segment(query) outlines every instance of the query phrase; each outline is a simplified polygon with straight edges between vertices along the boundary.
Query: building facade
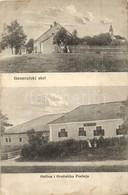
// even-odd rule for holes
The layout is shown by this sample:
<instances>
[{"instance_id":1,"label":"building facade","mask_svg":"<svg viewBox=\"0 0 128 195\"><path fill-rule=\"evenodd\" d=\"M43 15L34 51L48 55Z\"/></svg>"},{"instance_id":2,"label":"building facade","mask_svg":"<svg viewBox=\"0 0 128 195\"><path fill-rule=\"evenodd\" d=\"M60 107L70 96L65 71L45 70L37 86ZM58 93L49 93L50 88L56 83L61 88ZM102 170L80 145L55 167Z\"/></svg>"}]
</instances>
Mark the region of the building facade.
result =
<instances>
[{"instance_id":1,"label":"building facade","mask_svg":"<svg viewBox=\"0 0 128 195\"><path fill-rule=\"evenodd\" d=\"M51 53L55 51L55 46L53 44L53 38L56 33L63 28L62 27L60 24L59 24L55 22L54 23L53 27L52 24L49 29L42 35L34 41L34 53L42 53L46 54L47 53Z\"/></svg>"},{"instance_id":2,"label":"building facade","mask_svg":"<svg viewBox=\"0 0 128 195\"><path fill-rule=\"evenodd\" d=\"M37 132L41 132L42 139L43 137L47 137L49 142L68 140L68 139L83 140L97 138L101 136L105 138L119 137L124 135L125 133L122 128L123 120L123 119L119 117L120 110L122 105L122 102L107 102L109 103L94 104L90 105L86 105L80 106L68 113L56 114L42 116L17 126L11 128L5 131L5 133L3 137L2 138L2 145L6 145L9 146L13 145L21 146L27 143L28 143L28 131L34 129L36 133Z\"/></svg>"},{"instance_id":3,"label":"building facade","mask_svg":"<svg viewBox=\"0 0 128 195\"><path fill-rule=\"evenodd\" d=\"M93 105L81 106L68 113L56 120L51 122L49 125L50 135L50 141L60 141L70 139L83 140L97 138L101 136L101 135L106 138L122 136L123 135L122 126L123 121L119 116L120 108L122 104L121 102L113 102L111 103L99 104Z\"/></svg>"},{"instance_id":4,"label":"building facade","mask_svg":"<svg viewBox=\"0 0 128 195\"><path fill-rule=\"evenodd\" d=\"M54 25L50 25L50 27L47 31L34 41L34 53L41 53L46 54L56 52L56 53L61 52L61 46L59 47L58 45L54 44L53 43L53 39L57 32L61 30L62 29L64 29L64 27L62 27L59 23L55 22L54 21ZM71 36L73 35L65 29L68 35Z\"/></svg>"}]
</instances>

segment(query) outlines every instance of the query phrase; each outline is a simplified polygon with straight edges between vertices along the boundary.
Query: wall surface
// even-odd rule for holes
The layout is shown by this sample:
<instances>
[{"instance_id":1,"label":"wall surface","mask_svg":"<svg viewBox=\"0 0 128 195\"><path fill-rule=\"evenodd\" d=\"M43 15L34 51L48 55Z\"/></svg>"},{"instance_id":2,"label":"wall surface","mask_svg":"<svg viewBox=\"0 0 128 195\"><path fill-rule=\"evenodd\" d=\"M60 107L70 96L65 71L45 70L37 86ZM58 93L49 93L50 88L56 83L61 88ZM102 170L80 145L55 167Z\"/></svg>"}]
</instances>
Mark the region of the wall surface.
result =
<instances>
[{"instance_id":1,"label":"wall surface","mask_svg":"<svg viewBox=\"0 0 128 195\"><path fill-rule=\"evenodd\" d=\"M77 123L57 124L51 125L49 126L50 130L50 141L59 141L67 139L74 139L79 140L86 139L90 138L90 139L94 138L94 131L96 128L97 125L98 126L102 126L102 129L103 127L105 133L104 137L116 137L116 129L119 127L117 126L122 124L122 120L121 119L117 119L115 120L97 121L90 121L87 123L91 123L96 122L96 125L96 126L89 126L86 126L85 128L86 132L86 136L79 136L79 127L83 127L87 122L75 122ZM65 128L68 134L68 137L60 137L58 136L58 132L60 132L60 129L64 129Z\"/></svg>"},{"instance_id":2,"label":"wall surface","mask_svg":"<svg viewBox=\"0 0 128 195\"><path fill-rule=\"evenodd\" d=\"M27 134L7 134L3 136L2 139L2 145L18 145L16 146L20 145L23 145L27 143L28 143L28 138ZM18 140L21 138L22 138L22 141ZM6 142L6 139L8 139L8 142ZM9 142L9 137L11 139Z\"/></svg>"}]
</instances>

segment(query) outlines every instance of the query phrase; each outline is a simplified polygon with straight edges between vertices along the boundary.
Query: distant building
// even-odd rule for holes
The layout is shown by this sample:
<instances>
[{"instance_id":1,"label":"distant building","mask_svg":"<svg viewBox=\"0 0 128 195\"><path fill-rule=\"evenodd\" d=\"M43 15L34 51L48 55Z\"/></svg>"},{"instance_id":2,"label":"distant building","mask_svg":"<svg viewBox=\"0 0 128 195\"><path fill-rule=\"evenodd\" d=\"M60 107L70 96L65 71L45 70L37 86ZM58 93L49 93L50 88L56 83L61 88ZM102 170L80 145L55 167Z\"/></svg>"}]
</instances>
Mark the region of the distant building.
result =
<instances>
[{"instance_id":1,"label":"distant building","mask_svg":"<svg viewBox=\"0 0 128 195\"><path fill-rule=\"evenodd\" d=\"M3 50L1 50L1 54L4 56L9 56L16 55L20 55L27 54L26 46L24 45L22 45L19 49L17 53L16 52L15 48L12 48L12 50L9 46L7 47Z\"/></svg>"},{"instance_id":2,"label":"distant building","mask_svg":"<svg viewBox=\"0 0 128 195\"><path fill-rule=\"evenodd\" d=\"M27 51L26 46L21 46L19 50L19 53L20 55L27 54Z\"/></svg>"},{"instance_id":3,"label":"distant building","mask_svg":"<svg viewBox=\"0 0 128 195\"><path fill-rule=\"evenodd\" d=\"M54 35L60 30L65 28L63 27L59 24L60 23L54 22L54 25L50 25L50 28L38 38L34 41L34 53L42 53L46 54L49 53L58 52L59 49L57 45L53 45L53 41ZM70 33L65 29L70 36L72 34Z\"/></svg>"},{"instance_id":4,"label":"distant building","mask_svg":"<svg viewBox=\"0 0 128 195\"><path fill-rule=\"evenodd\" d=\"M16 126L10 128L6 130L3 137L2 138L2 145L11 146L21 146L28 143L28 136L27 132L32 129L34 129L36 133L37 132L41 132L42 134L42 136L47 136L49 140L49 130L48 123L62 116L64 114L52 114L50 115L45 115L32 120Z\"/></svg>"},{"instance_id":5,"label":"distant building","mask_svg":"<svg viewBox=\"0 0 128 195\"><path fill-rule=\"evenodd\" d=\"M121 35L116 35L114 34L114 30L112 25L110 25L109 33L111 37L111 38L114 42L114 40L118 41L118 43L124 43L128 40L126 38L119 36Z\"/></svg>"},{"instance_id":6,"label":"distant building","mask_svg":"<svg viewBox=\"0 0 128 195\"><path fill-rule=\"evenodd\" d=\"M111 37L112 40L115 40L116 38L114 35L114 31L112 25L110 25L109 33Z\"/></svg>"}]
</instances>

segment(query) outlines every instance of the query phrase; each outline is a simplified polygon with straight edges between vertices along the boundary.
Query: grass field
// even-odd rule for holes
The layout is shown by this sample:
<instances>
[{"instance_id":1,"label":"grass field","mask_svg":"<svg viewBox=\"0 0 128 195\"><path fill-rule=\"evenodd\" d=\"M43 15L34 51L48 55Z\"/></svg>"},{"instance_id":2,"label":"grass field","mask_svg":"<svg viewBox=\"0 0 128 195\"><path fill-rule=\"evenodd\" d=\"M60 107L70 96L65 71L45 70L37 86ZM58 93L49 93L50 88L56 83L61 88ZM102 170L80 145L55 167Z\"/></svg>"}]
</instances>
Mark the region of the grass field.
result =
<instances>
[{"instance_id":1,"label":"grass field","mask_svg":"<svg viewBox=\"0 0 128 195\"><path fill-rule=\"evenodd\" d=\"M13 73L44 72L114 72L127 72L128 70L128 53L120 53L116 52L114 53L99 53L101 54L95 53L76 53L64 54L66 53L58 54L31 54L19 56L16 56L0 60L0 69L2 73Z\"/></svg>"},{"instance_id":2,"label":"grass field","mask_svg":"<svg viewBox=\"0 0 128 195\"><path fill-rule=\"evenodd\" d=\"M1 173L54 173L71 172L128 172L128 166L97 166L99 167L91 166L81 166L83 167L77 166L60 166L62 167L54 166L2 166L1 169Z\"/></svg>"}]
</instances>

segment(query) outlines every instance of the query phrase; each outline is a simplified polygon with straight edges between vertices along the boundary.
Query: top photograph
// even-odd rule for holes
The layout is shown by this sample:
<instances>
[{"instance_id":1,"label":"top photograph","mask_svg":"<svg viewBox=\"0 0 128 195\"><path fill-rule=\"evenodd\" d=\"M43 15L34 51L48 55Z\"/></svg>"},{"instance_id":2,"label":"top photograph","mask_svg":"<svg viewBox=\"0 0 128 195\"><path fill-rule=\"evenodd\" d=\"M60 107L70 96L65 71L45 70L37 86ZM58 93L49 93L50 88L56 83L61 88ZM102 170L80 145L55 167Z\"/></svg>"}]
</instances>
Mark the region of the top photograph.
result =
<instances>
[{"instance_id":1,"label":"top photograph","mask_svg":"<svg viewBox=\"0 0 128 195\"><path fill-rule=\"evenodd\" d=\"M17 0L0 0L0 73L25 73L60 72L128 72L128 0L114 0L116 1L108 0L61 0Z\"/></svg>"}]
</instances>

